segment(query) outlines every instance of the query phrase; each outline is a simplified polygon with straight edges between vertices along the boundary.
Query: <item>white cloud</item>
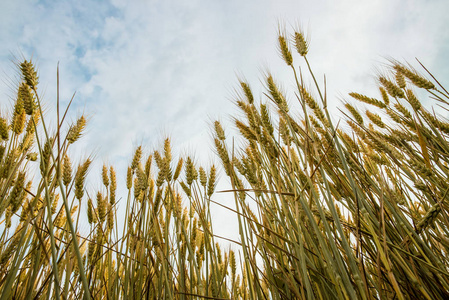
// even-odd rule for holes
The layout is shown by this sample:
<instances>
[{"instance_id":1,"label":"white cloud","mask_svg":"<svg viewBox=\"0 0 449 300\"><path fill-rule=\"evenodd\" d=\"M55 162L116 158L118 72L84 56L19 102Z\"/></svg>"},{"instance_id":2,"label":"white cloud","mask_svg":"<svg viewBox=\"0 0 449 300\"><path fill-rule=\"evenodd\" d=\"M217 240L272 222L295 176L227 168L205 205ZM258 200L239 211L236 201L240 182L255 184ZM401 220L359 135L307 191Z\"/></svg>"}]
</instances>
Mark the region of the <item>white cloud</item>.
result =
<instances>
[{"instance_id":1,"label":"white cloud","mask_svg":"<svg viewBox=\"0 0 449 300\"><path fill-rule=\"evenodd\" d=\"M32 55L39 61L41 79L49 106L54 103L55 87L55 72L57 61L61 63L61 92L63 104L67 104L74 90L78 91L70 118L84 112L92 117L87 134L78 146L79 150L97 153L98 160L118 164L123 171L134 147L141 142L148 146L148 150L159 143L163 134L171 134L176 151L196 151L199 156L207 155L206 162L210 159L209 129L207 125L210 119L219 118L225 121L235 109L229 100L236 82L236 74L244 74L257 94L261 98L260 70L268 67L288 91L292 85L290 71L279 57L275 44L278 21L285 22L288 32L293 24L300 23L311 30L310 60L319 79L325 73L328 80L328 95L332 107L338 103L338 96L354 90L375 92L372 71L386 55L411 61L416 56L437 73L449 76L443 64L448 46L447 19L444 15L449 5L442 1L302 1L135 1L114 0L110 3L63 1L49 4L37 1L3 1L0 5L0 68L6 72L10 70L10 52L23 51L25 57ZM0 86L0 94L12 96L8 86ZM297 55L294 63L306 67Z\"/></svg>"}]
</instances>

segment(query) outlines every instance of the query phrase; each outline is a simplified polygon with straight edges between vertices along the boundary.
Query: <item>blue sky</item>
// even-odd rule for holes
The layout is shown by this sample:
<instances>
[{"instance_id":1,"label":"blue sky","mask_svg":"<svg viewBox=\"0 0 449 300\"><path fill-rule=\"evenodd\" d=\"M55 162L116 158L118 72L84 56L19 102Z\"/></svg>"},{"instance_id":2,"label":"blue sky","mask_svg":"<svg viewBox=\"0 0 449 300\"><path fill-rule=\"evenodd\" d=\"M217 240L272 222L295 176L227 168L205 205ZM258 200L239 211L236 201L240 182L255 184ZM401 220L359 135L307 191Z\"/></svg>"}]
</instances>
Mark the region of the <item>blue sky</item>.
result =
<instances>
[{"instance_id":1,"label":"blue sky","mask_svg":"<svg viewBox=\"0 0 449 300\"><path fill-rule=\"evenodd\" d=\"M449 47L449 20L446 16L449 6L448 1L352 1L261 0L241 1L208 0L128 1L49 1L19 0L15 1L0 1L0 79L1 110L11 105L16 81L13 61L20 57L33 58L40 70L40 90L43 94L49 119L55 114L56 66L60 63L61 101L64 106L76 90L76 97L68 119L73 120L83 112L90 117L87 133L77 146L82 153L94 153L98 163L93 167L99 170L103 162L116 165L119 170L119 180L124 181L126 167L136 146L143 144L148 153L160 144L167 134L172 138L175 152L193 154L204 162L211 162L214 156L209 134L211 121L219 119L230 126L230 115L236 111L231 101L237 82L237 76L244 76L252 87L257 99L262 98L262 71L269 69L287 91L291 86L291 74L279 56L276 44L278 24L284 24L288 31L296 24L300 24L309 32L311 41L309 58L319 79L326 73L329 101L337 119L339 113L335 108L348 92L356 91L378 96L374 76L377 69L385 65L387 56L415 64L414 57L419 58L444 83L449 81L449 70L446 66ZM300 57L295 57L295 64L301 65Z\"/></svg>"}]
</instances>

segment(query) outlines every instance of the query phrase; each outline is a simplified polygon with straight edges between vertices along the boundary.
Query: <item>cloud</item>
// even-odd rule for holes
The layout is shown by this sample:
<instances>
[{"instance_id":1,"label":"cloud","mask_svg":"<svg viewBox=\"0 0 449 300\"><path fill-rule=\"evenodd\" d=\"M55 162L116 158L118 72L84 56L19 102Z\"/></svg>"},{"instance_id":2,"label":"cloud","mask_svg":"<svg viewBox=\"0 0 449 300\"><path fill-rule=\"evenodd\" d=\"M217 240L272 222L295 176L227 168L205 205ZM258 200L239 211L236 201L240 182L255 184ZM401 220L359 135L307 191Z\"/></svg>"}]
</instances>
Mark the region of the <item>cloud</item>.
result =
<instances>
[{"instance_id":1,"label":"cloud","mask_svg":"<svg viewBox=\"0 0 449 300\"><path fill-rule=\"evenodd\" d=\"M61 93L62 104L66 106L73 92L78 91L68 120L84 112L91 117L87 135L77 144L75 153L95 152L100 165L104 160L119 166L119 175L123 173L137 144L144 143L149 151L159 143L164 134L172 135L175 151L195 153L209 163L211 150L208 123L216 117L226 122L235 109L230 100L237 82L237 75L244 76L253 88L257 99L262 98L261 70L269 69L286 90L290 90L294 83L289 69L279 57L275 42L278 23L284 23L288 32L298 23L310 31L311 41L309 59L320 82L326 73L330 106L334 108L348 91L366 91L378 97L372 72L386 56L413 61L416 55L432 70L447 77L449 72L444 66L448 45L446 1L411 2L399 1L267 1L132 1L55 1L3 1L0 5L0 70L9 73L11 53L22 52L26 59L32 55L38 61L42 85L50 115L54 113L56 82L56 64L60 61ZM0 87L0 95L13 96L7 84ZM299 56L295 56L295 64L306 70L306 66Z\"/></svg>"}]
</instances>

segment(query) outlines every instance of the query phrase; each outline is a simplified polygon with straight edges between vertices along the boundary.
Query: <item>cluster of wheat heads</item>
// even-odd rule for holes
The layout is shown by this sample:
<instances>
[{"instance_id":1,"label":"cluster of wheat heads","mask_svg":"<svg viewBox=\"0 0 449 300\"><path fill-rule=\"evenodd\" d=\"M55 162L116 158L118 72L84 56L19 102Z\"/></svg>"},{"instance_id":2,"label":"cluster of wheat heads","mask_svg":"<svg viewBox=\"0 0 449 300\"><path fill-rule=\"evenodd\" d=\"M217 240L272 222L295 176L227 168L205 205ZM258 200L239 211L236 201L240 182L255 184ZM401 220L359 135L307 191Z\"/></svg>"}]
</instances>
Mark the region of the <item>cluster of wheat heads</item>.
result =
<instances>
[{"instance_id":1,"label":"cluster of wheat heads","mask_svg":"<svg viewBox=\"0 0 449 300\"><path fill-rule=\"evenodd\" d=\"M279 50L286 64L291 67L296 86L290 101L270 73L265 75L266 91L266 103L255 103L253 94L248 84L241 80L241 93L236 102L244 115L243 119L235 118L235 124L246 143L238 152L227 147L220 124L216 123L216 148L234 190L248 287L251 298L294 299L441 299L449 297L448 248L448 201L449 123L435 113L424 108L417 96L417 91L437 101L440 109L447 109L449 94L437 81L433 83L408 66L394 61L384 75L378 76L380 100L357 93L349 93L359 104L344 103L347 125L334 124L328 113L326 95L318 85L307 58L308 42L303 32L298 31L289 36L282 32L278 36ZM306 72L299 72L293 65L293 47L305 65ZM313 83L314 89L308 89L305 80L307 73ZM357 106L364 107L364 112L358 111ZM270 112L268 103L275 107Z\"/></svg>"},{"instance_id":2,"label":"cluster of wheat heads","mask_svg":"<svg viewBox=\"0 0 449 300\"><path fill-rule=\"evenodd\" d=\"M82 116L65 130L65 114L60 118L58 111L56 130L49 130L42 115L37 73L31 61L20 63L21 80L12 112L0 116L0 299L113 299L117 298L180 299L438 299L449 297L447 193L448 186L449 123L421 104L417 95L428 95L444 110L448 104L449 94L434 78L430 81L409 66L393 61L386 73L378 78L380 93L378 99L357 93L349 93L356 101L344 103L346 124L334 123L328 112L326 95L318 84L307 59L309 44L302 31L298 31L289 36L281 31L278 38L279 52L291 71L297 85L290 98L270 73L265 74L265 92L263 101L257 102L248 83L240 81L241 91L235 101L243 114L233 120L244 142L238 147L232 144L220 122L214 122L214 143L221 167L200 168L191 157L173 157L169 138L164 141L163 147L146 156L141 146L137 148L128 168L126 179L127 196L119 197L115 169L111 166L103 165L101 176L102 186L94 192L85 189L91 158L82 161L73 169L68 150L81 136L87 120ZM231 185L225 195L236 203L233 209L238 221L240 240L225 251L214 234L210 205L229 206L214 200L217 177L221 168ZM117 209L125 210L125 222L121 229L117 224ZM88 220L89 234L80 235L81 220ZM300 72L292 59L302 58L306 72ZM30 174L31 164L37 164L37 174ZM306 78L310 79L314 88L308 88Z\"/></svg>"},{"instance_id":3,"label":"cluster of wheat heads","mask_svg":"<svg viewBox=\"0 0 449 300\"><path fill-rule=\"evenodd\" d=\"M87 173L92 162L90 156L73 169L69 153L69 147L80 138L86 125L86 118L82 116L63 131L67 109L61 119L58 112L58 126L52 134L44 120L38 90L38 76L32 61L20 63L21 79L11 116L4 114L0 119L0 134L1 138L0 199L0 299L91 299L141 298L182 299L202 297L227 298L243 297L247 294L243 275L237 273L236 253L230 249L222 250L214 238L208 200L215 191L217 171L214 165L208 169L196 166L194 160L189 157L174 161L171 154L170 140L166 138L162 151L155 151L147 157L143 157L142 147L137 148L128 170L126 184L129 192L120 209L126 210L124 228L117 227L117 176L114 167L104 165L101 172L102 186L95 193L85 190ZM90 229L88 234L80 235L80 220L87 220ZM31 164L38 164L38 174L30 174Z\"/></svg>"}]
</instances>

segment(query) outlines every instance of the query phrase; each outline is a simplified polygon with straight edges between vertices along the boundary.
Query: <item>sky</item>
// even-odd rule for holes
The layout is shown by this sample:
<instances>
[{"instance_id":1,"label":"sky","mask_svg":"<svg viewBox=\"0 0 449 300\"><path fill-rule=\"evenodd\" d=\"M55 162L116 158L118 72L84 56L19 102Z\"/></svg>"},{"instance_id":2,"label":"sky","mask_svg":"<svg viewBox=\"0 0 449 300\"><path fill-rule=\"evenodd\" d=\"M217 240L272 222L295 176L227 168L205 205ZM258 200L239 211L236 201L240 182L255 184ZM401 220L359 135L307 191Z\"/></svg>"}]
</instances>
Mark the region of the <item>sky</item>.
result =
<instances>
[{"instance_id":1,"label":"sky","mask_svg":"<svg viewBox=\"0 0 449 300\"><path fill-rule=\"evenodd\" d=\"M136 146L143 145L147 154L161 146L164 138L170 136L174 153L191 155L204 164L217 163L211 138L211 123L217 119L222 121L226 128L232 126L231 117L237 111L232 101L240 78L246 78L258 100L263 98L263 72L269 70L287 91L292 89L291 71L280 57L276 42L279 25L290 33L299 26L306 31L310 38L309 60L319 80L326 76L328 101L334 117L338 119L342 115L336 108L347 96L348 92L359 92L378 97L375 76L392 58L416 65L416 57L444 83L448 83L449 20L446 15L449 8L449 2L442 0L401 1L397 0L364 1L356 0L329 1L283 0L191 0L187 1L171 0L50 1L18 0L0 2L0 112L6 111L12 107L18 75L14 64L24 58L32 58L39 68L40 83L39 90L43 97L48 120L54 119L56 98L56 70L59 62L61 106L65 107L75 91L76 95L68 115L71 122L84 113L89 119L86 134L75 146L72 154L81 158L94 153L96 162L89 176L97 176L103 163L117 166L119 185L124 185L126 170ZM299 56L294 56L294 64L304 69L304 63ZM218 223L227 221L223 214L218 213ZM95 190L100 184L93 180L90 189ZM223 226L220 233L228 235L226 228L233 226Z\"/></svg>"}]
</instances>

